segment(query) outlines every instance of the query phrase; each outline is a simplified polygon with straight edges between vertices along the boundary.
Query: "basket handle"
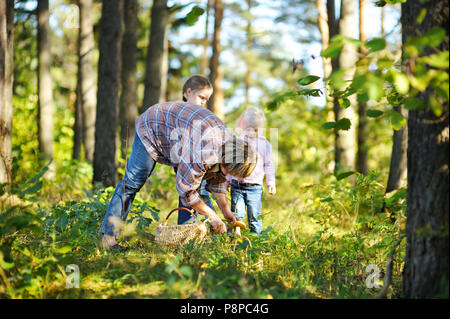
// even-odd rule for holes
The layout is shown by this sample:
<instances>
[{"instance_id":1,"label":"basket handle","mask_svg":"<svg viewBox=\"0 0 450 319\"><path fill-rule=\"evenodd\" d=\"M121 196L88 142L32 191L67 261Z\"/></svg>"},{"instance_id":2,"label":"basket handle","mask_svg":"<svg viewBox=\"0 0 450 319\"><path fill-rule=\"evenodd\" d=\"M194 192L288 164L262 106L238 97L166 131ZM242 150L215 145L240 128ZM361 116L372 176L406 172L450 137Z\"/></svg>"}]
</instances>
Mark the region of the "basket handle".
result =
<instances>
[{"instance_id":1,"label":"basket handle","mask_svg":"<svg viewBox=\"0 0 450 319\"><path fill-rule=\"evenodd\" d=\"M194 214L194 210L191 210L184 207L178 207L174 209L169 212L164 222L163 221L163 225L167 225L166 224L169 218L172 213L178 210L185 210L191 213L192 217L196 218L198 217Z\"/></svg>"}]
</instances>

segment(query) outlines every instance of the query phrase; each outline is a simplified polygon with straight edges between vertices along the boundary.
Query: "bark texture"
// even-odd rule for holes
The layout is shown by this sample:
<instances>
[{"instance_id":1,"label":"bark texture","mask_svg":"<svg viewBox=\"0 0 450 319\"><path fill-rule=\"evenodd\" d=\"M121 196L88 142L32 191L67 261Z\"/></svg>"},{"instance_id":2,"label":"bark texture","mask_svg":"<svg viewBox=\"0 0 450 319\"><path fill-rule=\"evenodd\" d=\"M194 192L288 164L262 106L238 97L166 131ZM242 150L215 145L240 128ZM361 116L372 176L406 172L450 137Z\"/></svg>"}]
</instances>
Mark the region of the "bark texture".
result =
<instances>
[{"instance_id":1,"label":"bark texture","mask_svg":"<svg viewBox=\"0 0 450 319\"><path fill-rule=\"evenodd\" d=\"M221 83L223 77L222 72L220 66L220 60L221 46L220 42L221 36L221 29L224 9L223 5L222 0L214 0L214 32L212 44L212 54L210 62L210 80L213 86L214 91L210 99L210 104L209 102L208 108L220 118L223 120L224 118L223 110L224 104L224 97Z\"/></svg>"},{"instance_id":2,"label":"bark texture","mask_svg":"<svg viewBox=\"0 0 450 319\"><path fill-rule=\"evenodd\" d=\"M146 66L145 86L144 97L141 112L145 111L149 107L165 99L168 63L168 46L167 33L169 18L169 10L167 6L167 0L154 0L151 12L151 25L150 38L147 55Z\"/></svg>"},{"instance_id":3,"label":"bark texture","mask_svg":"<svg viewBox=\"0 0 450 319\"><path fill-rule=\"evenodd\" d=\"M137 68L137 50L138 28L138 0L129 0L124 3L124 33L122 41L122 58L121 79L122 89L120 99L119 116L121 144L121 155L125 160L127 152L127 147L130 148L134 139L135 129L135 120L138 115L137 98L136 100L137 80L136 72Z\"/></svg>"},{"instance_id":4,"label":"bark texture","mask_svg":"<svg viewBox=\"0 0 450 319\"><path fill-rule=\"evenodd\" d=\"M104 186L114 186L117 182L117 138L119 91L121 52L122 24L122 16L123 2L120 0L103 0L102 13L100 25L99 52L98 81L97 104L95 139L94 166L94 182L102 182Z\"/></svg>"},{"instance_id":5,"label":"bark texture","mask_svg":"<svg viewBox=\"0 0 450 319\"><path fill-rule=\"evenodd\" d=\"M407 162L408 177L406 234L407 238L406 249L406 256L403 280L403 293L406 298L432 298L443 297L448 298L449 280L449 120L448 116L449 108L448 103L443 106L443 115L437 118L430 109L422 110L410 110L408 118L408 139ZM410 0L402 5L403 42L410 36L417 36L417 30L421 34L434 27L440 26L446 30L449 22L448 2L441 0L432 0L424 3L419 0ZM420 25L415 23L416 18L424 7L427 11L427 15ZM418 96L427 104L430 89ZM447 30L447 37L438 50L449 50Z\"/></svg>"},{"instance_id":6,"label":"bark texture","mask_svg":"<svg viewBox=\"0 0 450 319\"><path fill-rule=\"evenodd\" d=\"M0 183L8 183L12 182L12 129L13 107L12 103L13 87L13 77L14 61L13 57L14 43L14 0L8 0L0 2Z\"/></svg>"},{"instance_id":7,"label":"bark texture","mask_svg":"<svg viewBox=\"0 0 450 319\"><path fill-rule=\"evenodd\" d=\"M53 132L54 122L53 117L54 111L52 90L54 89L50 72L51 64L50 41L49 12L49 4L48 0L38 1L37 11L38 23L37 43L38 53L38 124L39 146L39 152L42 153L46 164L51 163L49 167L49 171L46 176L50 177L54 174L53 155Z\"/></svg>"},{"instance_id":8,"label":"bark texture","mask_svg":"<svg viewBox=\"0 0 450 319\"><path fill-rule=\"evenodd\" d=\"M355 113L354 108L356 105L356 97L353 95L349 97L352 106L342 109L335 99L334 108L336 122L344 118L350 119L351 125L350 130L340 130L336 131L335 136L335 153L336 171L353 169L355 164L356 139L355 120ZM356 2L352 0L341 0L341 15L339 21L339 33L345 37L355 39L356 37L355 31L356 29L355 17L356 7ZM339 57L339 69L347 69L342 79L347 80L352 80L355 69L355 65L357 58L355 47L349 44L345 44Z\"/></svg>"}]
</instances>

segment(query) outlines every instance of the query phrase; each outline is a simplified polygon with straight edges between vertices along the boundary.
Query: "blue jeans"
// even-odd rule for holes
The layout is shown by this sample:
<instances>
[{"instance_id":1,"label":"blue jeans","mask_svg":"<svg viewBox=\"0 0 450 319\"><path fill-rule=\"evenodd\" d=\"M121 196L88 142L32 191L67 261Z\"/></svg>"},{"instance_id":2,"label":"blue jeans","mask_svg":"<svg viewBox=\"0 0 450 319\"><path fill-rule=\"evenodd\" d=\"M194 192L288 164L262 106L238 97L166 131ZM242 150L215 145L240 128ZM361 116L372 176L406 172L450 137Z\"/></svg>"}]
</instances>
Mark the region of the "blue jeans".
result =
<instances>
[{"instance_id":1,"label":"blue jeans","mask_svg":"<svg viewBox=\"0 0 450 319\"><path fill-rule=\"evenodd\" d=\"M179 212L178 210L178 223L179 225L186 224L196 221L194 219L190 213L184 210L180 210ZM200 195L202 199L210 208L214 210L212 202L210 198L209 192L207 191L205 187L206 181L202 181L200 191ZM184 207L190 209L192 208L183 204L180 197L179 198L179 207ZM194 214L197 216L198 214L195 210Z\"/></svg>"},{"instance_id":2,"label":"blue jeans","mask_svg":"<svg viewBox=\"0 0 450 319\"><path fill-rule=\"evenodd\" d=\"M99 231L104 234L112 236L118 237L120 220L125 222L127 216L137 192L142 188L146 181L153 171L156 163L148 153L137 134L136 133L134 140L131 154L127 162L127 166L125 176L116 187L111 199L103 222ZM125 187L123 186L125 182Z\"/></svg>"},{"instance_id":3,"label":"blue jeans","mask_svg":"<svg viewBox=\"0 0 450 319\"><path fill-rule=\"evenodd\" d=\"M234 181L231 184L230 193L231 191L231 210L235 216L241 220L243 220L247 212L248 223L251 232L259 234L262 230L262 221L258 218L261 214L263 186L259 185L244 186Z\"/></svg>"}]
</instances>

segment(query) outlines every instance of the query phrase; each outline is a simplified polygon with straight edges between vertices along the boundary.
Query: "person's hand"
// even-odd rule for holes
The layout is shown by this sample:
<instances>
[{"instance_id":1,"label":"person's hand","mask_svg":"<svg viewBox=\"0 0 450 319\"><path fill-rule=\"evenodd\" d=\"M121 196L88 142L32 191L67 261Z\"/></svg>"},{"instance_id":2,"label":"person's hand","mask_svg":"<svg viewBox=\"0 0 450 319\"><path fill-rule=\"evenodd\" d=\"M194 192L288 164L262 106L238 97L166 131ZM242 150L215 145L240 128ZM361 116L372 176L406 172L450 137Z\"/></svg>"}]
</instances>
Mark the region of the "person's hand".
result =
<instances>
[{"instance_id":1,"label":"person's hand","mask_svg":"<svg viewBox=\"0 0 450 319\"><path fill-rule=\"evenodd\" d=\"M213 231L217 232L218 234L222 234L226 232L226 226L218 216L215 216L210 218L210 221Z\"/></svg>"},{"instance_id":2,"label":"person's hand","mask_svg":"<svg viewBox=\"0 0 450 319\"><path fill-rule=\"evenodd\" d=\"M268 189L269 194L271 195L275 195L276 191L276 188L273 186L269 186Z\"/></svg>"},{"instance_id":3,"label":"person's hand","mask_svg":"<svg viewBox=\"0 0 450 319\"><path fill-rule=\"evenodd\" d=\"M238 220L231 211L226 210L226 211L222 213L227 221L232 223L236 221L237 220Z\"/></svg>"}]
</instances>

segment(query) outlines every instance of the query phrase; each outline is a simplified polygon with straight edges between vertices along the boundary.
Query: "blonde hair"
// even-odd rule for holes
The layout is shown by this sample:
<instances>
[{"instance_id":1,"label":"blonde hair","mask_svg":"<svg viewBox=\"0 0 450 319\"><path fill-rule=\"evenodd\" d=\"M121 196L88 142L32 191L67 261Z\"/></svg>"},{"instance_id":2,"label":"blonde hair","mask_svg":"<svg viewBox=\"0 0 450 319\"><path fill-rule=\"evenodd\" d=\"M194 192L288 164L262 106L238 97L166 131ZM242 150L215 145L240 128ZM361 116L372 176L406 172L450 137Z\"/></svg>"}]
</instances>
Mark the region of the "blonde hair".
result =
<instances>
[{"instance_id":1,"label":"blonde hair","mask_svg":"<svg viewBox=\"0 0 450 319\"><path fill-rule=\"evenodd\" d=\"M260 109L256 107L251 107L247 109L241 114L239 121L239 125L242 130L248 134L248 133L257 134L259 129L264 127L266 120L266 118L263 111Z\"/></svg>"},{"instance_id":2,"label":"blonde hair","mask_svg":"<svg viewBox=\"0 0 450 319\"><path fill-rule=\"evenodd\" d=\"M200 89L206 88L210 88L212 89L213 87L211 83L207 77L199 74L197 74L192 76L184 83L182 91L182 98L184 102L188 102L185 96L187 89L195 90Z\"/></svg>"},{"instance_id":3,"label":"blonde hair","mask_svg":"<svg viewBox=\"0 0 450 319\"><path fill-rule=\"evenodd\" d=\"M242 178L248 177L253 171L256 165L257 159L257 154L253 147L239 137L234 136L233 139L226 141L222 147L222 164L226 167L229 174L235 177Z\"/></svg>"}]
</instances>

